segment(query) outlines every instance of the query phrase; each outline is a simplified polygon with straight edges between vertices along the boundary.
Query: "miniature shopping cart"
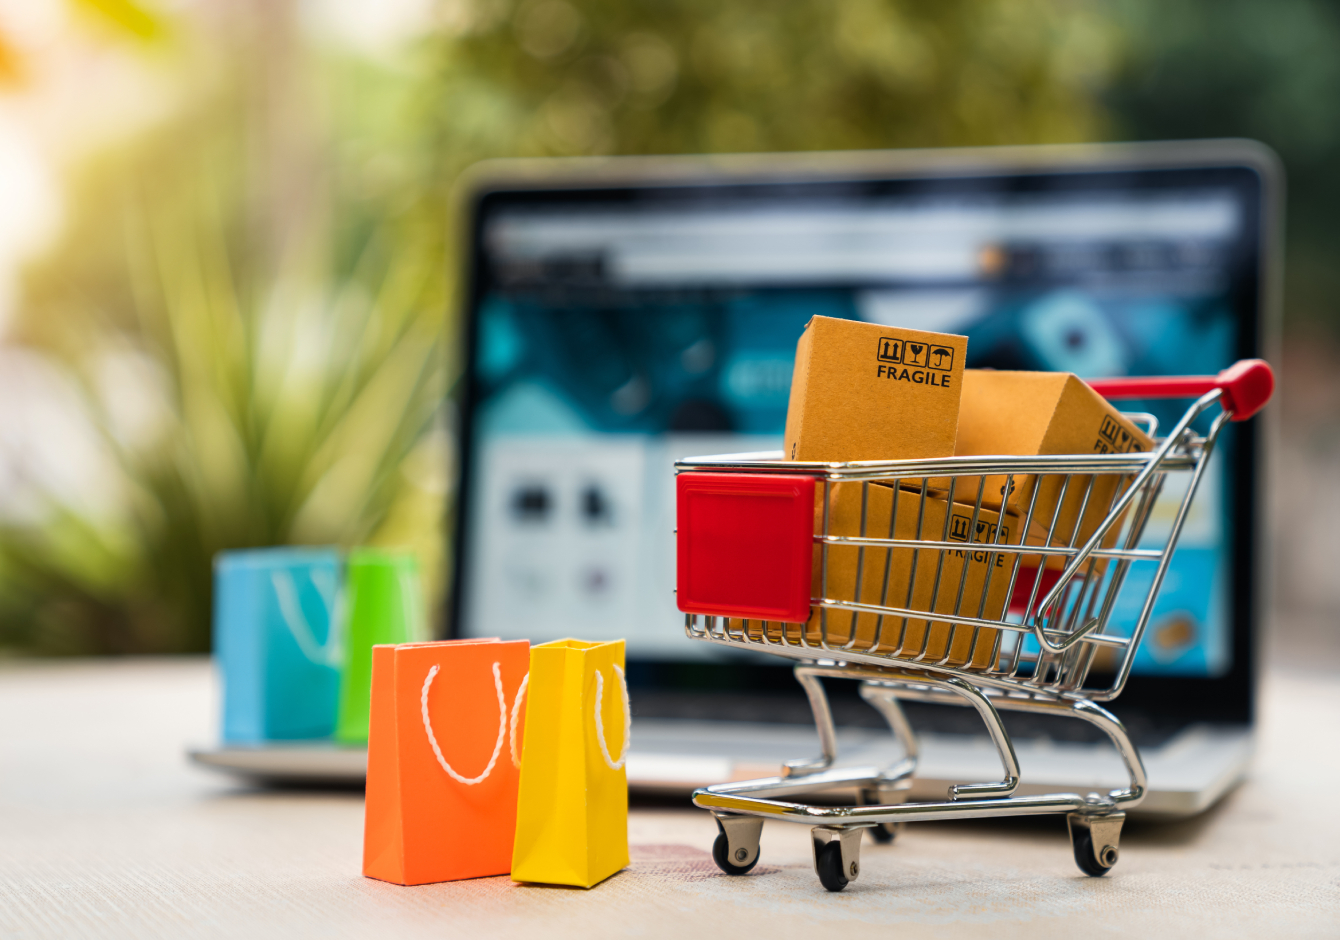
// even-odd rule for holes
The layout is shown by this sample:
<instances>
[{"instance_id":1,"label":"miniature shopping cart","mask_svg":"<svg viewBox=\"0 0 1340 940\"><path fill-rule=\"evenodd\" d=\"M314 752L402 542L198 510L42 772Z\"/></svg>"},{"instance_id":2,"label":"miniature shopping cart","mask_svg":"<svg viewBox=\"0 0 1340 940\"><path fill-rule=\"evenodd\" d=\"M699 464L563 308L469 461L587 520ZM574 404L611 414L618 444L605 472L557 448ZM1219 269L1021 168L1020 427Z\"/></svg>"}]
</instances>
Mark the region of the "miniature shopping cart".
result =
<instances>
[{"instance_id":1,"label":"miniature shopping cart","mask_svg":"<svg viewBox=\"0 0 1340 940\"><path fill-rule=\"evenodd\" d=\"M712 812L719 826L713 857L726 874L743 875L756 866L764 819L810 825L816 873L826 889L838 892L858 876L862 831L885 843L904 822L1065 812L1075 860L1084 873L1100 877L1115 864L1125 811L1140 804L1147 786L1142 761L1120 721L1101 705L1122 692L1207 461L1226 422L1246 420L1265 405L1274 388L1267 363L1249 359L1212 378L1121 379L1090 383L1111 399L1198 397L1168 434L1159 439L1153 415L1127 415L1154 440L1153 450L1130 453L817 463L782 461L779 453L693 458L677 462L678 601L690 639L789 657L812 708L823 755L787 763L777 777L714 785L695 791L693 803ZM1076 717L1102 731L1120 753L1129 781L1108 793L1015 795L1021 775L1000 709ZM944 802L907 801L917 764L917 743L898 700L971 705L983 720L1003 766L1001 780L952 785ZM862 697L882 714L902 748L902 758L885 769L836 767L837 735L821 679L857 679ZM1148 526L1166 479L1184 475L1185 490L1168 517ZM827 791L857 792L857 805L810 804L799 800ZM1012 514L1003 500L1016 489L1021 495Z\"/></svg>"}]
</instances>

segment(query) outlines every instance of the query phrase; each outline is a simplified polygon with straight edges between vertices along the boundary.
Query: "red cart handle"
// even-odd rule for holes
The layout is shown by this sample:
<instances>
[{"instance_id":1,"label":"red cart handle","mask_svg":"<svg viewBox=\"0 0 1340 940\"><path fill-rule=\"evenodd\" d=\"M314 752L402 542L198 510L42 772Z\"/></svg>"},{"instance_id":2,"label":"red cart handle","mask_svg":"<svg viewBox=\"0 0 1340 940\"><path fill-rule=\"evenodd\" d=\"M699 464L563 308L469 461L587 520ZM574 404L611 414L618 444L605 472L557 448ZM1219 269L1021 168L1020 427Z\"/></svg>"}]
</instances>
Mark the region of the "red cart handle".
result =
<instances>
[{"instance_id":1,"label":"red cart handle","mask_svg":"<svg viewBox=\"0 0 1340 940\"><path fill-rule=\"evenodd\" d=\"M1221 404L1232 414L1231 421L1242 421L1252 417L1266 405L1272 396L1275 382L1272 369L1263 359L1248 359L1239 361L1215 376L1159 377L1129 377L1091 380L1088 384L1100 394L1109 399L1198 397L1216 388L1222 390Z\"/></svg>"}]
</instances>

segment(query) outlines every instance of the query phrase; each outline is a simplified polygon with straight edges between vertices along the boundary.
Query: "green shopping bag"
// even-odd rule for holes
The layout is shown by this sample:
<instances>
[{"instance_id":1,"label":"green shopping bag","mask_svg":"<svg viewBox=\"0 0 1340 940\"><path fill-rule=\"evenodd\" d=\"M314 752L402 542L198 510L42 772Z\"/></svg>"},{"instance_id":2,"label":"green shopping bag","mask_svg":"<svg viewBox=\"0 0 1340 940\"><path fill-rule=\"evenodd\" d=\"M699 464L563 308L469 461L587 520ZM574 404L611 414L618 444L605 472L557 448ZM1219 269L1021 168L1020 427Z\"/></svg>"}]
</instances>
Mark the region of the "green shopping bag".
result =
<instances>
[{"instance_id":1,"label":"green shopping bag","mask_svg":"<svg viewBox=\"0 0 1340 940\"><path fill-rule=\"evenodd\" d=\"M341 678L339 705L335 738L346 743L364 743L368 740L373 646L381 644L395 645L424 639L420 578L416 558L409 552L364 548L351 551L346 565L345 606L347 611L346 656Z\"/></svg>"}]
</instances>

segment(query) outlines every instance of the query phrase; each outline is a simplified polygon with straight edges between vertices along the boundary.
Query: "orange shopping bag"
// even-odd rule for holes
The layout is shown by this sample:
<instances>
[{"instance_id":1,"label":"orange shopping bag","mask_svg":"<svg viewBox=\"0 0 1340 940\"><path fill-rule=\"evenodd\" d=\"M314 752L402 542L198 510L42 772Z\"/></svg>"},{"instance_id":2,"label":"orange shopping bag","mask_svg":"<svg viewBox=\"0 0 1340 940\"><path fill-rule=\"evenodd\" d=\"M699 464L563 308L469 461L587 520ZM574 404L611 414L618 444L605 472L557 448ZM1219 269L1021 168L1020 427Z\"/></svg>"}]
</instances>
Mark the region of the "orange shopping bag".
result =
<instances>
[{"instance_id":1,"label":"orange shopping bag","mask_svg":"<svg viewBox=\"0 0 1340 940\"><path fill-rule=\"evenodd\" d=\"M404 886L509 873L516 817L520 742L518 736L529 664L529 642L479 639L373 646L363 874Z\"/></svg>"}]
</instances>

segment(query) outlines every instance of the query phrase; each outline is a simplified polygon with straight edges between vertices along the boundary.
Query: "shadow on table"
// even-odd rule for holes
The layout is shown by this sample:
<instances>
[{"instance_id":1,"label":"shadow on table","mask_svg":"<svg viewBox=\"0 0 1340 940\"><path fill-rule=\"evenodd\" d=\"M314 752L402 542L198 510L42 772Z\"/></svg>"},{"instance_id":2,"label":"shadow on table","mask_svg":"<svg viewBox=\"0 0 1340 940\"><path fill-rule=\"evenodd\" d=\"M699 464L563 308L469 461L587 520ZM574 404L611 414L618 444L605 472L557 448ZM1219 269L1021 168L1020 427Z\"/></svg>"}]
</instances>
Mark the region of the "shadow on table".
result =
<instances>
[{"instance_id":1,"label":"shadow on table","mask_svg":"<svg viewBox=\"0 0 1340 940\"><path fill-rule=\"evenodd\" d=\"M202 795L202 799L209 802L223 802L255 799L259 797L302 801L311 798L340 798L362 801L364 794L363 787L317 780L308 782L290 780L271 782L256 778L221 778L215 781L216 786Z\"/></svg>"}]
</instances>

